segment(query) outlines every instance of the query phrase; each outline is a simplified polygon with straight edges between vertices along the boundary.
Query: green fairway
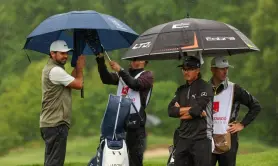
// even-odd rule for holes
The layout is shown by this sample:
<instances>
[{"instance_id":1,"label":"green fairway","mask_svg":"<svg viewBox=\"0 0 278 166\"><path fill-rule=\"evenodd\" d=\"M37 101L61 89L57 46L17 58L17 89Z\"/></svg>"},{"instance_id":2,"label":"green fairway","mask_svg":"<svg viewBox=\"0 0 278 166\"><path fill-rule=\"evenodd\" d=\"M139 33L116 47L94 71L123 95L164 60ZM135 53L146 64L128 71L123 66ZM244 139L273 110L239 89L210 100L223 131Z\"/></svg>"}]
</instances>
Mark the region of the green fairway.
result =
<instances>
[{"instance_id":1,"label":"green fairway","mask_svg":"<svg viewBox=\"0 0 278 166\"><path fill-rule=\"evenodd\" d=\"M242 138L240 141L240 146L237 166L273 166L278 165L278 149L269 147L265 145L261 144L256 141L251 141ZM0 157L0 165L7 166L15 166L19 165L30 166L42 166L44 149L43 142L33 142L21 147L15 149L5 156ZM69 140L68 145L67 151L66 162L65 166L83 166L87 164L90 159L94 156L98 143L98 137L94 137L92 138L77 138ZM171 144L172 140L171 138L160 137L154 136L148 136L148 151L144 154L146 154L144 162L146 166L155 166L164 165L167 161L168 155L166 147ZM157 153L156 148L163 149L157 156L152 153Z\"/></svg>"},{"instance_id":2,"label":"green fairway","mask_svg":"<svg viewBox=\"0 0 278 166\"><path fill-rule=\"evenodd\" d=\"M38 141L40 142L35 142L29 143L23 147L19 147L10 151L10 153L4 156L0 157L0 166L5 166L28 165L40 163L44 162L43 161L44 149L43 141ZM87 162L96 154L96 150L98 145L99 139L98 137L92 137L88 138L80 138L70 139L68 142L66 158L66 162L69 163L82 163ZM151 149L158 147L164 147L164 148L171 144L172 139L167 138L163 137L157 137L152 136L148 137L148 148Z\"/></svg>"}]
</instances>

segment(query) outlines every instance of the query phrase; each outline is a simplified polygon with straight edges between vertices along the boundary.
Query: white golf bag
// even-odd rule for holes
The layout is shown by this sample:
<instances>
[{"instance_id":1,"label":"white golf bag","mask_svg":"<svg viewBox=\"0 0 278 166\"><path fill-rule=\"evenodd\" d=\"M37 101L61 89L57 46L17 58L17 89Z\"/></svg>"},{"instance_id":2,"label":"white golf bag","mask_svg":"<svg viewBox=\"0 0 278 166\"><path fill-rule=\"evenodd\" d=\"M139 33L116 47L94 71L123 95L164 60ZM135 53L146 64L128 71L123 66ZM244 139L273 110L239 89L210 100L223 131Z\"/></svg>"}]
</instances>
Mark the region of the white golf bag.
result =
<instances>
[{"instance_id":1,"label":"white golf bag","mask_svg":"<svg viewBox=\"0 0 278 166\"><path fill-rule=\"evenodd\" d=\"M99 147L98 147L96 156L89 162L88 166L129 166L128 153L125 138L125 129L127 125L129 117L130 109L132 103L131 99L120 96L112 95L110 93L107 107L102 121L101 128L101 134Z\"/></svg>"}]
</instances>

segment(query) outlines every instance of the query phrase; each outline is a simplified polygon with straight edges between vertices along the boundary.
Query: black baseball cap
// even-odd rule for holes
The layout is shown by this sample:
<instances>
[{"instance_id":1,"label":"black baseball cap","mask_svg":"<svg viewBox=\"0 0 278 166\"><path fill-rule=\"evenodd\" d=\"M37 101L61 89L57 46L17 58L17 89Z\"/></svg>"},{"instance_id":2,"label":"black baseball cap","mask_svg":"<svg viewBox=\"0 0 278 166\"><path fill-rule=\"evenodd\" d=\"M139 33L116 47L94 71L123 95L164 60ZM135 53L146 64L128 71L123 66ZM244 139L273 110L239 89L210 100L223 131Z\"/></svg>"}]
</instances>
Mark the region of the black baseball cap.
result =
<instances>
[{"instance_id":1,"label":"black baseball cap","mask_svg":"<svg viewBox=\"0 0 278 166\"><path fill-rule=\"evenodd\" d=\"M184 60L183 64L182 64L176 67L183 67L196 68L200 68L201 64L199 59L195 57L191 56L186 56Z\"/></svg>"}]
</instances>

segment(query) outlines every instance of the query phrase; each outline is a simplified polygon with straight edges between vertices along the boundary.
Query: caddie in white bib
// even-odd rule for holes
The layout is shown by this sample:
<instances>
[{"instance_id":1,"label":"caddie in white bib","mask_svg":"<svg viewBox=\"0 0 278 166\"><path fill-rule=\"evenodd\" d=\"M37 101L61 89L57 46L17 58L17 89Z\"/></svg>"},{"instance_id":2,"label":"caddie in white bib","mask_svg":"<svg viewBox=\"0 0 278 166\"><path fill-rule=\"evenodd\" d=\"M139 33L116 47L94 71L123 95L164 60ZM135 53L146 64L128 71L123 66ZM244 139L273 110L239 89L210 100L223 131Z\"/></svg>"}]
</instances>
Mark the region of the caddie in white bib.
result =
<instances>
[{"instance_id":1,"label":"caddie in white bib","mask_svg":"<svg viewBox=\"0 0 278 166\"><path fill-rule=\"evenodd\" d=\"M231 114L231 112L233 101L234 87L234 83L230 82L228 82L228 86L226 90L223 91L219 94L214 96L213 109L213 122L214 129L213 127L214 132L212 133L217 134L226 134L227 132L229 122Z\"/></svg>"},{"instance_id":2,"label":"caddie in white bib","mask_svg":"<svg viewBox=\"0 0 278 166\"><path fill-rule=\"evenodd\" d=\"M121 77L118 85L117 94L119 96L125 96L131 99L132 99L133 102L137 110L137 112L133 106L131 106L130 114L134 114L138 112L139 114L141 107L141 102L140 95L139 91L135 91L130 88L126 85L122 79ZM148 96L146 102L146 107L148 103L150 98L151 90L150 90L148 94ZM139 73L134 77L136 79L140 77L140 75L145 71L143 71Z\"/></svg>"}]
</instances>

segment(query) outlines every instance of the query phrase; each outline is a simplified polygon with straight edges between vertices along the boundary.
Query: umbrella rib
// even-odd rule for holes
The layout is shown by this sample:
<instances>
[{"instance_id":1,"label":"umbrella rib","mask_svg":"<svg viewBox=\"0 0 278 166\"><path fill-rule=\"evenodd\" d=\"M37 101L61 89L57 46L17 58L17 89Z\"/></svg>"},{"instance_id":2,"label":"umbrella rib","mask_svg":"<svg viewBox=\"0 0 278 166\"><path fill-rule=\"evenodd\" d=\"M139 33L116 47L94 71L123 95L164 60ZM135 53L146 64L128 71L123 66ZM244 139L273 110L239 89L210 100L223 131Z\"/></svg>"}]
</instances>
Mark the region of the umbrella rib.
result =
<instances>
[{"instance_id":1,"label":"umbrella rib","mask_svg":"<svg viewBox=\"0 0 278 166\"><path fill-rule=\"evenodd\" d=\"M121 32L123 31L117 31L128 43L128 44L132 45L133 42L130 42Z\"/></svg>"},{"instance_id":2,"label":"umbrella rib","mask_svg":"<svg viewBox=\"0 0 278 166\"><path fill-rule=\"evenodd\" d=\"M111 31L112 29L105 19L102 15L103 14L99 14L107 25L110 29Z\"/></svg>"},{"instance_id":3,"label":"umbrella rib","mask_svg":"<svg viewBox=\"0 0 278 166\"><path fill-rule=\"evenodd\" d=\"M199 27L197 25L197 29L199 36L200 34L199 38L201 38L201 42L202 46L201 48L204 48L204 44L202 39L201 36L201 31ZM193 23L194 21L196 25L196 22L193 18ZM203 51L204 51L204 49L200 49Z\"/></svg>"},{"instance_id":4,"label":"umbrella rib","mask_svg":"<svg viewBox=\"0 0 278 166\"><path fill-rule=\"evenodd\" d=\"M110 30L118 32L121 36L123 36L123 37L125 40L127 39L120 33L119 32L120 31L114 30L112 29L105 19L102 14L98 14L103 18L104 21L110 29ZM128 43L130 44L129 40ZM98 31L98 30L97 29L97 31ZM132 43L131 42L131 44L132 44Z\"/></svg>"},{"instance_id":5,"label":"umbrella rib","mask_svg":"<svg viewBox=\"0 0 278 166\"><path fill-rule=\"evenodd\" d=\"M157 33L156 32L157 36L155 40L156 41L159 35L160 34L162 33L158 33L160 32L169 24L166 23L162 29L161 27L161 30ZM153 46L151 49L150 53L147 55L151 55L153 51L154 45Z\"/></svg>"},{"instance_id":6,"label":"umbrella rib","mask_svg":"<svg viewBox=\"0 0 278 166\"><path fill-rule=\"evenodd\" d=\"M59 36L58 34L56 40L58 40L61 35L62 31L65 31L63 30L59 30Z\"/></svg>"},{"instance_id":7,"label":"umbrella rib","mask_svg":"<svg viewBox=\"0 0 278 166\"><path fill-rule=\"evenodd\" d=\"M228 27L228 29L236 35L237 35L239 39L241 39L248 49L250 49L250 47L248 45L240 35L239 32L240 34L241 32L239 30L231 28L233 27L225 23L223 24ZM236 32L237 30L239 33ZM230 52L229 54L231 55ZM244 35L243 33L242 35Z\"/></svg>"},{"instance_id":8,"label":"umbrella rib","mask_svg":"<svg viewBox=\"0 0 278 166\"><path fill-rule=\"evenodd\" d=\"M248 49L248 47L235 47L233 48L208 48L204 49L204 51L209 50L216 50L227 49L231 50L240 49Z\"/></svg>"}]
</instances>

